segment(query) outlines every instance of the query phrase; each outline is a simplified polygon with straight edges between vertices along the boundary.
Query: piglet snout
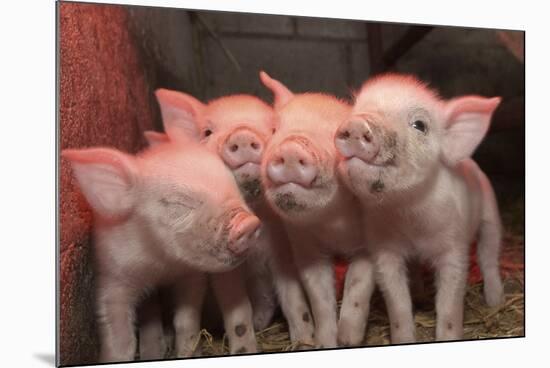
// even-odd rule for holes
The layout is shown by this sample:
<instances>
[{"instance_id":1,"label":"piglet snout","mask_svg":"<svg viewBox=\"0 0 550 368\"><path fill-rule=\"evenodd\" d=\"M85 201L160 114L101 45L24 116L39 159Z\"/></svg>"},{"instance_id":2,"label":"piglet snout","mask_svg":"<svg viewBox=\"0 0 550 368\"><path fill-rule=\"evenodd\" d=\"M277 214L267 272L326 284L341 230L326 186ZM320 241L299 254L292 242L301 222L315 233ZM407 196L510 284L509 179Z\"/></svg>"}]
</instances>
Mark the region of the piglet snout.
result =
<instances>
[{"instance_id":1,"label":"piglet snout","mask_svg":"<svg viewBox=\"0 0 550 368\"><path fill-rule=\"evenodd\" d=\"M258 239L260 232L260 221L257 217L246 212L240 212L231 220L228 249L236 255L241 255L251 246L254 241Z\"/></svg>"},{"instance_id":2,"label":"piglet snout","mask_svg":"<svg viewBox=\"0 0 550 368\"><path fill-rule=\"evenodd\" d=\"M366 162L371 162L377 155L380 148L380 144L369 123L362 119L352 119L341 124L335 136L335 145L338 151L346 158L356 157Z\"/></svg>"},{"instance_id":3,"label":"piglet snout","mask_svg":"<svg viewBox=\"0 0 550 368\"><path fill-rule=\"evenodd\" d=\"M270 158L267 164L267 174L270 180L276 184L281 184L294 183L306 188L311 186L318 173L318 169L313 155L301 144L296 141L291 140L282 143Z\"/></svg>"},{"instance_id":4,"label":"piglet snout","mask_svg":"<svg viewBox=\"0 0 550 368\"><path fill-rule=\"evenodd\" d=\"M251 163L260 164L264 145L260 137L249 129L238 129L227 137L221 149L221 155L224 161L231 169L235 169L247 163Z\"/></svg>"}]
</instances>

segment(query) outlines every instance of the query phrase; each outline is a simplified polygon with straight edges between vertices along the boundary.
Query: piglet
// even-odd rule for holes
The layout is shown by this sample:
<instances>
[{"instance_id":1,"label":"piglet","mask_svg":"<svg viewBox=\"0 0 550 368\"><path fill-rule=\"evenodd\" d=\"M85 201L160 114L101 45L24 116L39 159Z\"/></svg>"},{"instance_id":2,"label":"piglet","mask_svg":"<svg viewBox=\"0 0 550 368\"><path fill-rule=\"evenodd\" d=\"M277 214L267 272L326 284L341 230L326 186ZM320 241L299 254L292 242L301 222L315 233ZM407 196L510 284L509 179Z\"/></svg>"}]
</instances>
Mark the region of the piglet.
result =
<instances>
[{"instance_id":1,"label":"piglet","mask_svg":"<svg viewBox=\"0 0 550 368\"><path fill-rule=\"evenodd\" d=\"M223 313L226 332L229 338L230 351L234 353L243 352L255 352L254 330L260 330L266 327L272 318L278 301L288 322L291 341L297 344L311 344L313 328L311 321L304 319L304 315L309 315L309 308L294 265L286 234L278 218L265 203L260 180L260 164L264 150L272 135L276 124L276 116L272 108L257 97L243 94L226 96L204 103L185 93L160 89L155 92L160 105L167 137L149 132L148 140L178 140L181 132L196 131L202 144L220 157L233 174L247 203L262 220L262 232L258 241L243 267L233 271L231 275L217 274L212 276L212 285ZM249 323L251 306L253 315L253 325ZM239 278L235 273L242 273Z\"/></svg>"},{"instance_id":2,"label":"piglet","mask_svg":"<svg viewBox=\"0 0 550 368\"><path fill-rule=\"evenodd\" d=\"M360 343L365 331L369 302L374 286L371 263L366 253L360 207L346 187L339 182L336 171L338 156L332 139L341 121L347 117L351 107L347 103L327 94L315 93L294 94L286 86L263 72L259 75L262 81L275 95L274 105L279 117L277 130L268 144L262 161L261 174L267 200L273 209L282 219L291 241L294 258L310 303L315 324L315 344L319 347L336 347L337 341L342 345L354 345ZM337 315L333 268L334 256L350 259L350 264L345 281L343 302L339 322Z\"/></svg>"},{"instance_id":3,"label":"piglet","mask_svg":"<svg viewBox=\"0 0 550 368\"><path fill-rule=\"evenodd\" d=\"M233 176L220 159L198 143L188 134L180 143L160 144L134 156L109 148L65 149L61 155L71 162L74 175L94 214L94 256L97 320L101 345L99 361L103 362L126 361L133 360L136 352L136 339L133 331L136 305L148 292L163 284L175 284L182 289L176 305L174 320L176 331L176 344L188 344L187 338L198 335L198 322L188 306L202 302L202 281L193 282L199 272L227 272L241 264L258 236L260 222L243 200Z\"/></svg>"},{"instance_id":4,"label":"piglet","mask_svg":"<svg viewBox=\"0 0 550 368\"><path fill-rule=\"evenodd\" d=\"M412 76L389 74L373 78L364 84L357 95L352 112L340 126L335 136L335 144L342 157L337 170L348 188L360 199L364 214L367 242L375 260L377 280L385 298L391 325L392 343L415 342L415 331L410 294L407 284L406 260L414 259L431 264L435 270L437 293L435 303L437 317L436 340L455 340L463 337L463 300L466 287L470 244L477 239L479 261L483 275L485 300L492 307L503 300L503 290L499 272L499 252L501 240L501 224L496 200L489 180L470 157L487 132L493 112L499 104L500 98L487 98L476 96L464 96L445 101L432 90Z\"/></svg>"}]
</instances>

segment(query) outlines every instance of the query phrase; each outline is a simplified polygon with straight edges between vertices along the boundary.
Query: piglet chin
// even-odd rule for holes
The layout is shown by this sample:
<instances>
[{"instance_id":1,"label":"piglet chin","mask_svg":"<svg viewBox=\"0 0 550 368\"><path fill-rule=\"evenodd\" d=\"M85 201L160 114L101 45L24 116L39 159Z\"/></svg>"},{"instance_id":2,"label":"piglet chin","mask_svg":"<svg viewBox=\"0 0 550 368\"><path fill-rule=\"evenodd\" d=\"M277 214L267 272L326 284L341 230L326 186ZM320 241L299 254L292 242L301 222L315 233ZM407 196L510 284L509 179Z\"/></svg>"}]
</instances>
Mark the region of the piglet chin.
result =
<instances>
[{"instance_id":1,"label":"piglet chin","mask_svg":"<svg viewBox=\"0 0 550 368\"><path fill-rule=\"evenodd\" d=\"M305 187L297 183L291 182L287 183L286 183L278 185L274 187L274 190L280 193L290 192L296 194L301 192L308 191L308 188Z\"/></svg>"},{"instance_id":2,"label":"piglet chin","mask_svg":"<svg viewBox=\"0 0 550 368\"><path fill-rule=\"evenodd\" d=\"M249 204L257 202L261 197L262 189L260 177L260 165L258 164L249 162L245 164L232 171L236 179L240 189L245 199Z\"/></svg>"},{"instance_id":3,"label":"piglet chin","mask_svg":"<svg viewBox=\"0 0 550 368\"><path fill-rule=\"evenodd\" d=\"M384 169L384 166L375 164L373 163L369 163L357 157L352 157L340 163L346 168L351 179L355 176L365 177L376 176L380 175L380 171Z\"/></svg>"},{"instance_id":4,"label":"piglet chin","mask_svg":"<svg viewBox=\"0 0 550 368\"><path fill-rule=\"evenodd\" d=\"M248 162L233 170L234 175L238 178L241 179L246 179L244 178L251 180L259 178L260 174L260 165L256 163L250 162Z\"/></svg>"}]
</instances>

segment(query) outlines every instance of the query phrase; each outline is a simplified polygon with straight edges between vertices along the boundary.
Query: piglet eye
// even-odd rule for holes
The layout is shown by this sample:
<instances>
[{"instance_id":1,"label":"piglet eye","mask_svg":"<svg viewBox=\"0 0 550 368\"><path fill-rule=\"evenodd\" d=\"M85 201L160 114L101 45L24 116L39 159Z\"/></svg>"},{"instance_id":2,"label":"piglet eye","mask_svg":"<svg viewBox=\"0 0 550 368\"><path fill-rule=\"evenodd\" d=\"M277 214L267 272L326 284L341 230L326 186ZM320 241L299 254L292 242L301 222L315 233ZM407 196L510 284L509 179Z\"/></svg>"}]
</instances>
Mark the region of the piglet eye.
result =
<instances>
[{"instance_id":1,"label":"piglet eye","mask_svg":"<svg viewBox=\"0 0 550 368\"><path fill-rule=\"evenodd\" d=\"M410 125L414 128L420 131L425 134L427 133L427 127L426 123L421 120L416 120Z\"/></svg>"},{"instance_id":2,"label":"piglet eye","mask_svg":"<svg viewBox=\"0 0 550 368\"><path fill-rule=\"evenodd\" d=\"M212 130L210 129L206 129L203 134L204 134L205 137L207 137L211 135L212 134Z\"/></svg>"}]
</instances>

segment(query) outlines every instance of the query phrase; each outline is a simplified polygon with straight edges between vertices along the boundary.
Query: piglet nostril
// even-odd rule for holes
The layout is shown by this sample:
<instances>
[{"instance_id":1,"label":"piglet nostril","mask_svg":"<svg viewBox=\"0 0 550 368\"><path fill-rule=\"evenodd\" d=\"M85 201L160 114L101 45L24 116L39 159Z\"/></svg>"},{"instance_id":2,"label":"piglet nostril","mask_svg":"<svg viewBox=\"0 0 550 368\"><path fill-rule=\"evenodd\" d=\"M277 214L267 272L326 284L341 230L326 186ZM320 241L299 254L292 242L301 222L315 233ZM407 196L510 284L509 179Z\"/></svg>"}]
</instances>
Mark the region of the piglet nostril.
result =
<instances>
[{"instance_id":1,"label":"piglet nostril","mask_svg":"<svg viewBox=\"0 0 550 368\"><path fill-rule=\"evenodd\" d=\"M351 133L349 127L350 123L348 122L343 123L338 131L334 142L337 150L345 157L349 157L354 155L353 142L354 140L350 139L351 137Z\"/></svg>"},{"instance_id":2,"label":"piglet nostril","mask_svg":"<svg viewBox=\"0 0 550 368\"><path fill-rule=\"evenodd\" d=\"M345 140L349 139L351 135L349 131L347 130L346 130L339 132L339 133L337 138L340 139Z\"/></svg>"},{"instance_id":3,"label":"piglet nostril","mask_svg":"<svg viewBox=\"0 0 550 368\"><path fill-rule=\"evenodd\" d=\"M267 175L272 182L276 185L292 183L299 185L306 188L310 187L318 172L318 168L315 159L310 151L302 144L294 140L290 140L281 144L277 149L277 153L268 161L267 170Z\"/></svg>"},{"instance_id":4,"label":"piglet nostril","mask_svg":"<svg viewBox=\"0 0 550 368\"><path fill-rule=\"evenodd\" d=\"M229 249L238 256L243 253L252 245L251 241L256 240L260 233L260 221L256 216L242 213L233 220L232 228L230 232L230 240Z\"/></svg>"},{"instance_id":5,"label":"piglet nostril","mask_svg":"<svg viewBox=\"0 0 550 368\"><path fill-rule=\"evenodd\" d=\"M361 119L353 119L343 123L341 126L334 142L337 150L344 157L348 159L352 157L357 157L364 161L369 162L375 158L379 150L379 145L378 140L371 128L371 124L365 120Z\"/></svg>"},{"instance_id":6,"label":"piglet nostril","mask_svg":"<svg viewBox=\"0 0 550 368\"><path fill-rule=\"evenodd\" d=\"M252 131L244 128L238 129L227 137L220 148L220 154L225 163L232 169L236 169L248 163L259 164L261 160L263 148L262 138Z\"/></svg>"}]
</instances>

